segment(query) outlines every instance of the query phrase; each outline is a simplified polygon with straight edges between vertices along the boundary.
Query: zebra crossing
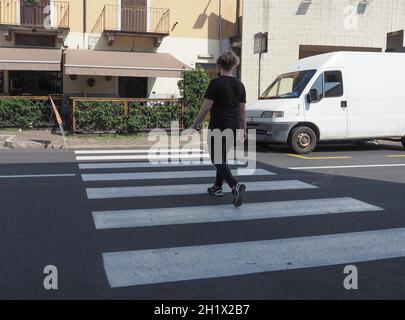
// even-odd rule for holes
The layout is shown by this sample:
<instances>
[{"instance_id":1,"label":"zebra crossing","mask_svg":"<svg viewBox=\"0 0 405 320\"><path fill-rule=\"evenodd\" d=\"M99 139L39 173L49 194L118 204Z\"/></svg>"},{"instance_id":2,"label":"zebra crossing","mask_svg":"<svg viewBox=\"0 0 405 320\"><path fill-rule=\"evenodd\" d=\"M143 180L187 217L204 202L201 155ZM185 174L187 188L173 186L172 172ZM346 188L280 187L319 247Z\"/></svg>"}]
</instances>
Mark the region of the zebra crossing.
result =
<instances>
[{"instance_id":1,"label":"zebra crossing","mask_svg":"<svg viewBox=\"0 0 405 320\"><path fill-rule=\"evenodd\" d=\"M203 204L208 184L197 180L215 177L215 172L206 159L207 154L202 150L171 151L163 150L174 162L148 163L148 150L88 150L75 152L91 208L99 201L113 201L117 199L132 199L136 205L133 209L119 207L106 211L94 210L90 213L93 219L96 232L107 230L118 232L122 229L137 231L142 228L159 228L194 225L252 221L267 219L354 214L366 214L372 212L384 215L385 209L351 197L315 197L321 190L314 184L298 180L288 180L266 169L258 168L253 172L244 171L244 163L232 162L233 168L242 180L247 178L248 196L265 192L271 197L272 191L291 191L291 199L284 201L247 202L241 209L235 209L230 205L187 205L176 198L176 206L164 207L164 200L179 196L192 196L201 198ZM102 252L103 265L110 287L115 288L245 275L258 273L299 269L363 262L392 258L405 257L405 229L387 229L306 237L232 243L203 244L196 246L183 246L142 250L109 252ZM314 199L296 199L295 194L304 190L312 190L315 195ZM158 199L154 208L142 207L144 199ZM136 155L138 161L127 162L130 155ZM175 162L183 159L192 161L185 164ZM107 157L114 157L113 162L105 162ZM161 154L155 153L152 158L158 159ZM188 156L199 153L199 159Z\"/></svg>"}]
</instances>

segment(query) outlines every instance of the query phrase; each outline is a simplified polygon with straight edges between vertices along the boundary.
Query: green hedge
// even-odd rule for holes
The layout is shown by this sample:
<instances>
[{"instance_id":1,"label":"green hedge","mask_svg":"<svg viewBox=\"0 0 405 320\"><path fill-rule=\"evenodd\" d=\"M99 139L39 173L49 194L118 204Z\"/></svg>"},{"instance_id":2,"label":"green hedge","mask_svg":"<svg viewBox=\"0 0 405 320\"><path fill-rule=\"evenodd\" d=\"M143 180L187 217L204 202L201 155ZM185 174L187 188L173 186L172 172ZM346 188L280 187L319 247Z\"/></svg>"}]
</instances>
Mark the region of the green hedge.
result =
<instances>
[{"instance_id":1,"label":"green hedge","mask_svg":"<svg viewBox=\"0 0 405 320\"><path fill-rule=\"evenodd\" d=\"M0 127L16 127L25 128L34 127L47 126L53 123L52 109L50 107L44 100L16 99L6 99L0 99Z\"/></svg>"},{"instance_id":2,"label":"green hedge","mask_svg":"<svg viewBox=\"0 0 405 320\"><path fill-rule=\"evenodd\" d=\"M82 102L76 110L75 114L76 120L76 125L78 129L87 132L103 131L104 132L112 131L114 130L119 132L123 130L125 126L124 115L124 106L119 104L114 103L98 102Z\"/></svg>"},{"instance_id":3,"label":"green hedge","mask_svg":"<svg viewBox=\"0 0 405 320\"><path fill-rule=\"evenodd\" d=\"M133 132L158 128L165 129L171 127L171 121L181 121L181 102L176 102L157 101L153 103L147 102L133 102L128 105L128 119L125 119L124 112L124 106L122 102L80 102L77 107L75 115L76 119L76 127L77 131L88 132L109 132L113 131L122 132Z\"/></svg>"},{"instance_id":4,"label":"green hedge","mask_svg":"<svg viewBox=\"0 0 405 320\"><path fill-rule=\"evenodd\" d=\"M158 128L163 129L170 128L173 121L180 121L181 115L181 105L174 103L163 103L165 104L156 103L152 105L147 106L143 106L140 104L135 103L134 105L130 106L129 110L128 119L128 130L132 132L133 131L145 130Z\"/></svg>"}]
</instances>

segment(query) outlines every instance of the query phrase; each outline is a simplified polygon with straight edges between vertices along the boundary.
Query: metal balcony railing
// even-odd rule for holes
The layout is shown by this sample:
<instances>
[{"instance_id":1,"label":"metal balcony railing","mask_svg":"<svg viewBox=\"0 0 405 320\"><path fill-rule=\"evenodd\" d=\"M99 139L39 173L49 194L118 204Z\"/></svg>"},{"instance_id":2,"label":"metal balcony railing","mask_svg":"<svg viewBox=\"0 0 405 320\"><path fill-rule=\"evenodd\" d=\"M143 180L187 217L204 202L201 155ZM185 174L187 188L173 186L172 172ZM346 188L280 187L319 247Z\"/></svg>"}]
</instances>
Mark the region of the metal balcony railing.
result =
<instances>
[{"instance_id":1,"label":"metal balcony railing","mask_svg":"<svg viewBox=\"0 0 405 320\"><path fill-rule=\"evenodd\" d=\"M32 27L42 27L48 29L69 28L69 2L58 1L40 2L38 4L32 5L20 0L0 0L0 24L5 25L25 26Z\"/></svg>"},{"instance_id":2,"label":"metal balcony railing","mask_svg":"<svg viewBox=\"0 0 405 320\"><path fill-rule=\"evenodd\" d=\"M96 24L93 29L92 33L115 32L121 32L139 34L170 34L170 9L123 6L113 5L106 5L103 10Z\"/></svg>"}]
</instances>

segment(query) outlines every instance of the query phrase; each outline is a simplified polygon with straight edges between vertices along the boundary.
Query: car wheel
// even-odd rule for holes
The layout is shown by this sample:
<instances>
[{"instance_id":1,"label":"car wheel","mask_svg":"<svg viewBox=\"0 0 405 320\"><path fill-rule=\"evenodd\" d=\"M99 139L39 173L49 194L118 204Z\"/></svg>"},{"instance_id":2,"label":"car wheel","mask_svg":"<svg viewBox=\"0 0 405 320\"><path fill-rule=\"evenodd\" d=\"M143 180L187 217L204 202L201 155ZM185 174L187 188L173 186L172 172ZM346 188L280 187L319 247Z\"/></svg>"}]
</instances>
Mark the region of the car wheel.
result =
<instances>
[{"instance_id":1,"label":"car wheel","mask_svg":"<svg viewBox=\"0 0 405 320\"><path fill-rule=\"evenodd\" d=\"M300 154L307 154L312 152L315 148L317 144L317 137L315 133L311 128L307 127L297 127L291 131L289 141L289 145L293 152Z\"/></svg>"},{"instance_id":2,"label":"car wheel","mask_svg":"<svg viewBox=\"0 0 405 320\"><path fill-rule=\"evenodd\" d=\"M405 135L401 140L403 146L405 149Z\"/></svg>"}]
</instances>

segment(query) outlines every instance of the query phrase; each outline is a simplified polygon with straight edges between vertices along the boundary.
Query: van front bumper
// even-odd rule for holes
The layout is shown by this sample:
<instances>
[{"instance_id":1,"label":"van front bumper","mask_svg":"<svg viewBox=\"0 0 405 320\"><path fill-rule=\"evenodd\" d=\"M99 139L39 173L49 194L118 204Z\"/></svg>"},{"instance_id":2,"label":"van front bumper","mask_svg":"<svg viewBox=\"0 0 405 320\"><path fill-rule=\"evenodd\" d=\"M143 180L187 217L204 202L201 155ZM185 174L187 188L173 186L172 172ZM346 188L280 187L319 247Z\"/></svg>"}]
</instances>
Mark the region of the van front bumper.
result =
<instances>
[{"instance_id":1,"label":"van front bumper","mask_svg":"<svg viewBox=\"0 0 405 320\"><path fill-rule=\"evenodd\" d=\"M256 138L257 142L279 143L284 144L288 143L289 134L291 130L297 123L271 123L271 124L256 122L248 122L247 125L248 130L255 129L256 131Z\"/></svg>"}]
</instances>

